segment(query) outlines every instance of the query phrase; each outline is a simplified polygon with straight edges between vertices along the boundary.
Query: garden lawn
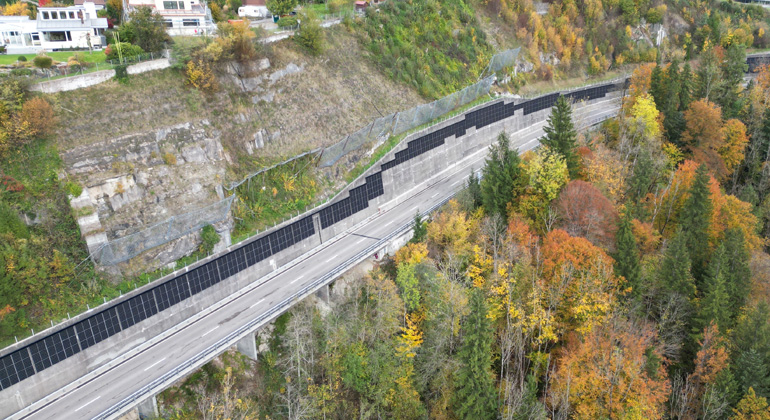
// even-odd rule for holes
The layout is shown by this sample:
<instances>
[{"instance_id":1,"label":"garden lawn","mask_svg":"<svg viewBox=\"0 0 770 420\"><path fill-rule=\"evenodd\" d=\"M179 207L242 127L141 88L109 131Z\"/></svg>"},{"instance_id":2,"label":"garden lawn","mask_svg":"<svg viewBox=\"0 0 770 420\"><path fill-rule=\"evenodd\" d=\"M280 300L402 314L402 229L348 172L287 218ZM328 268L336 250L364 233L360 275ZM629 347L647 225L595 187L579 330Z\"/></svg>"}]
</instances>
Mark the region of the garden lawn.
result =
<instances>
[{"instance_id":1,"label":"garden lawn","mask_svg":"<svg viewBox=\"0 0 770 420\"><path fill-rule=\"evenodd\" d=\"M86 62L95 63L102 63L106 61L106 56L103 51L97 51L90 53L86 51L63 51L59 52L47 52L46 55L59 62L67 62L67 59L77 53L81 54L84 58ZM20 56L25 56L30 63L35 56L35 54L0 54L0 65L10 65L16 63Z\"/></svg>"}]
</instances>

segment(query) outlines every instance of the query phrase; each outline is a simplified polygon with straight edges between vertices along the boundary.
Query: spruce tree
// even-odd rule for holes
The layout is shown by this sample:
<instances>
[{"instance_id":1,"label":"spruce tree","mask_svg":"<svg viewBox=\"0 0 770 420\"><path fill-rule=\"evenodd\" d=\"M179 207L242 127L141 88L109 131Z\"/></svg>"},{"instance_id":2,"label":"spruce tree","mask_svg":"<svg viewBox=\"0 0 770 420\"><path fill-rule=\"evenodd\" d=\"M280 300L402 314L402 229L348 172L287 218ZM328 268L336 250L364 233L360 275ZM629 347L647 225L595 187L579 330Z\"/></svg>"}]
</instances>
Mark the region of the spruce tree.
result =
<instances>
[{"instance_id":1,"label":"spruce tree","mask_svg":"<svg viewBox=\"0 0 770 420\"><path fill-rule=\"evenodd\" d=\"M727 264L724 246L720 245L715 252L709 265L703 288L703 297L699 314L698 324L696 332L700 332L713 321L715 322L721 331L727 331L732 315L730 309L730 300L725 279L725 269Z\"/></svg>"},{"instance_id":2,"label":"spruce tree","mask_svg":"<svg viewBox=\"0 0 770 420\"><path fill-rule=\"evenodd\" d=\"M641 274L639 262L639 253L635 238L632 230L630 217L627 211L620 223L616 236L616 244L617 248L616 259L616 272L625 278L628 286L632 287L632 292L635 296L639 295L640 282Z\"/></svg>"},{"instance_id":3,"label":"spruce tree","mask_svg":"<svg viewBox=\"0 0 770 420\"><path fill-rule=\"evenodd\" d=\"M695 298L696 291L691 272L691 264L685 236L683 232L679 230L670 241L666 247L658 275L659 280L661 285L670 292L677 293L691 301Z\"/></svg>"},{"instance_id":4,"label":"spruce tree","mask_svg":"<svg viewBox=\"0 0 770 420\"><path fill-rule=\"evenodd\" d=\"M498 214L507 221L507 205L515 199L520 189L520 165L521 161L518 152L510 150L508 135L501 133L498 137L498 142L490 148L489 156L486 161L483 170L483 177L481 181L481 196L484 207L488 214Z\"/></svg>"},{"instance_id":5,"label":"spruce tree","mask_svg":"<svg viewBox=\"0 0 770 420\"><path fill-rule=\"evenodd\" d=\"M686 242L691 256L693 274L696 280L696 285L702 284L705 274L709 251L708 246L708 233L712 209L711 194L709 188L709 182L710 178L705 164L701 164L696 171L694 180L689 192L689 196L684 205L681 215L680 225L687 238Z\"/></svg>"},{"instance_id":6,"label":"spruce tree","mask_svg":"<svg viewBox=\"0 0 770 420\"><path fill-rule=\"evenodd\" d=\"M492 332L491 323L487 315L487 307L482 290L474 288L471 293L469 304L470 313L463 324L463 342L459 355L462 364L457 373L456 384L456 390L453 402L454 412L457 418L464 420L477 420L494 419L497 415L497 393L490 368L492 363Z\"/></svg>"},{"instance_id":7,"label":"spruce tree","mask_svg":"<svg viewBox=\"0 0 770 420\"><path fill-rule=\"evenodd\" d=\"M471 173L468 179L467 185L468 193L471 199L473 208L476 209L482 206L483 204L481 188L480 180L479 179L475 172L471 168Z\"/></svg>"},{"instance_id":8,"label":"spruce tree","mask_svg":"<svg viewBox=\"0 0 770 420\"><path fill-rule=\"evenodd\" d=\"M735 228L726 230L724 243L726 263L724 269L724 274L727 288L730 298L730 309L733 314L737 314L744 305L748 296L750 289L751 276L750 261L750 254L745 242L743 232L738 229Z\"/></svg>"},{"instance_id":9,"label":"spruce tree","mask_svg":"<svg viewBox=\"0 0 770 420\"><path fill-rule=\"evenodd\" d=\"M695 89L695 83L694 76L689 63L686 63L684 66L680 76L681 86L679 96L679 109L684 110L688 109L693 98L693 93Z\"/></svg>"},{"instance_id":10,"label":"spruce tree","mask_svg":"<svg viewBox=\"0 0 770 420\"><path fill-rule=\"evenodd\" d=\"M413 243L419 243L424 241L427 235L427 227L426 223L422 219L422 217L419 211L415 214L414 221L413 232L413 236L410 242Z\"/></svg>"},{"instance_id":11,"label":"spruce tree","mask_svg":"<svg viewBox=\"0 0 770 420\"><path fill-rule=\"evenodd\" d=\"M770 370L763 357L754 347L750 349L739 353L735 363L735 376L741 391L746 392L749 388L753 388L758 395L765 397L770 396Z\"/></svg>"},{"instance_id":12,"label":"spruce tree","mask_svg":"<svg viewBox=\"0 0 770 420\"><path fill-rule=\"evenodd\" d=\"M570 178L574 179L578 176L579 168L579 158L576 151L577 145L577 135L572 118L572 109L565 96L560 96L555 104L544 128L545 135L541 140L541 144L545 145L562 155L565 159L570 174Z\"/></svg>"},{"instance_id":13,"label":"spruce tree","mask_svg":"<svg viewBox=\"0 0 770 420\"><path fill-rule=\"evenodd\" d=\"M727 49L726 57L722 64L721 70L722 74L722 82L718 92L717 103L721 105L725 119L737 117L740 110L740 93L742 86L744 75L748 68L746 61L745 47L741 44L736 42L731 44Z\"/></svg>"}]
</instances>

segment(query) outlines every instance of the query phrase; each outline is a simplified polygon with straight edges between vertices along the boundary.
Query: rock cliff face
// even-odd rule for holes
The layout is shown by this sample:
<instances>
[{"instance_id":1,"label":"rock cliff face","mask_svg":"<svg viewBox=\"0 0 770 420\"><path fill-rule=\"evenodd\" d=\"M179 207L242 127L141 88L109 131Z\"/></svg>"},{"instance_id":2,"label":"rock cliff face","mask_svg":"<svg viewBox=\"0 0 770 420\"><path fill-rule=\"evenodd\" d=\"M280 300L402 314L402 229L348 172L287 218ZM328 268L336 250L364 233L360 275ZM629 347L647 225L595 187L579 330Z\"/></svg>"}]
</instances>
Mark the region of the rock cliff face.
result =
<instances>
[{"instance_id":1,"label":"rock cliff face","mask_svg":"<svg viewBox=\"0 0 770 420\"><path fill-rule=\"evenodd\" d=\"M61 153L69 174L77 177L84 186L83 194L71 202L77 213L82 232L92 253L96 252L104 242L125 236L179 214L205 206L223 198L221 187L229 158L220 141L220 133L205 120L194 123L184 123L153 131L129 135L76 147ZM135 264L154 267L168 263L192 251L196 245L195 235L175 241L162 249L147 255Z\"/></svg>"}]
</instances>

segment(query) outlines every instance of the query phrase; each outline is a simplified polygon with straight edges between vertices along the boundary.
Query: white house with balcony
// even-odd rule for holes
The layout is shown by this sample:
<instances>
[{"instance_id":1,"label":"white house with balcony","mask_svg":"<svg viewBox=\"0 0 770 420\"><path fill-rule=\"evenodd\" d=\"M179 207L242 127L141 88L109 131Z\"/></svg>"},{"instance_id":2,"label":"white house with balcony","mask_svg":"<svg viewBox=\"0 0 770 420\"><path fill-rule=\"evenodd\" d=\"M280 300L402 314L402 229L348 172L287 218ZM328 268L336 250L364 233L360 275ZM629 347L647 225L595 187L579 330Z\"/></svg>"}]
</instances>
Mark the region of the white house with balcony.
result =
<instances>
[{"instance_id":1,"label":"white house with balcony","mask_svg":"<svg viewBox=\"0 0 770 420\"><path fill-rule=\"evenodd\" d=\"M34 54L42 50L53 51L68 49L84 49L93 48L98 49L105 46L104 30L108 27L107 18L98 18L95 6L92 2L86 2L81 5L65 7L42 7L38 9L37 20L32 20L27 16L0 16L0 43L6 47L6 52L10 54Z\"/></svg>"},{"instance_id":2,"label":"white house with balcony","mask_svg":"<svg viewBox=\"0 0 770 420\"><path fill-rule=\"evenodd\" d=\"M211 32L214 28L210 12L205 3L201 0L128 0L128 4L129 10L144 6L150 7L164 18L166 29L169 35L173 36L184 35L204 35Z\"/></svg>"},{"instance_id":3,"label":"white house with balcony","mask_svg":"<svg viewBox=\"0 0 770 420\"><path fill-rule=\"evenodd\" d=\"M85 2L81 5L65 7L39 7L37 17L37 29L40 34L42 46L46 51L53 51L61 49L84 48L101 48L105 46L104 32L108 27L107 19L98 17L94 2Z\"/></svg>"}]
</instances>

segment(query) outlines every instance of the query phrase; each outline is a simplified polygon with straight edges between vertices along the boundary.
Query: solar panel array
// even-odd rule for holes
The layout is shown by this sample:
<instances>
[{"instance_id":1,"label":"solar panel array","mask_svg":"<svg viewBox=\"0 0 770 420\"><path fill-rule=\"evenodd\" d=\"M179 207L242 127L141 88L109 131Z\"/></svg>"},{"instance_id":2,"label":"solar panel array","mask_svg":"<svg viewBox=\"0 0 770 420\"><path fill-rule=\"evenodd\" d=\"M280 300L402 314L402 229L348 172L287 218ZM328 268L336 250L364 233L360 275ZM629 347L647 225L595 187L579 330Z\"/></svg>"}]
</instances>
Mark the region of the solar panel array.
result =
<instances>
[{"instance_id":1,"label":"solar panel array","mask_svg":"<svg viewBox=\"0 0 770 420\"><path fill-rule=\"evenodd\" d=\"M154 315L197 294L243 270L316 234L311 215L236 249L194 269L157 285L151 289L118 304L104 309L75 324L63 329L0 358L0 390L7 388ZM497 102L467 113L462 120L408 142L407 148L396 153L393 159L383 164L380 171L365 178L365 184L350 190L348 196L317 211L323 230L368 207L369 201L384 194L382 172L443 145L449 136L462 137L471 126L479 129L512 116L517 109L524 109L524 115L546 109L553 105L558 97L559 93L548 95L518 104ZM573 100L596 99L614 89L616 85L605 85L572 92L567 95Z\"/></svg>"}]
</instances>

